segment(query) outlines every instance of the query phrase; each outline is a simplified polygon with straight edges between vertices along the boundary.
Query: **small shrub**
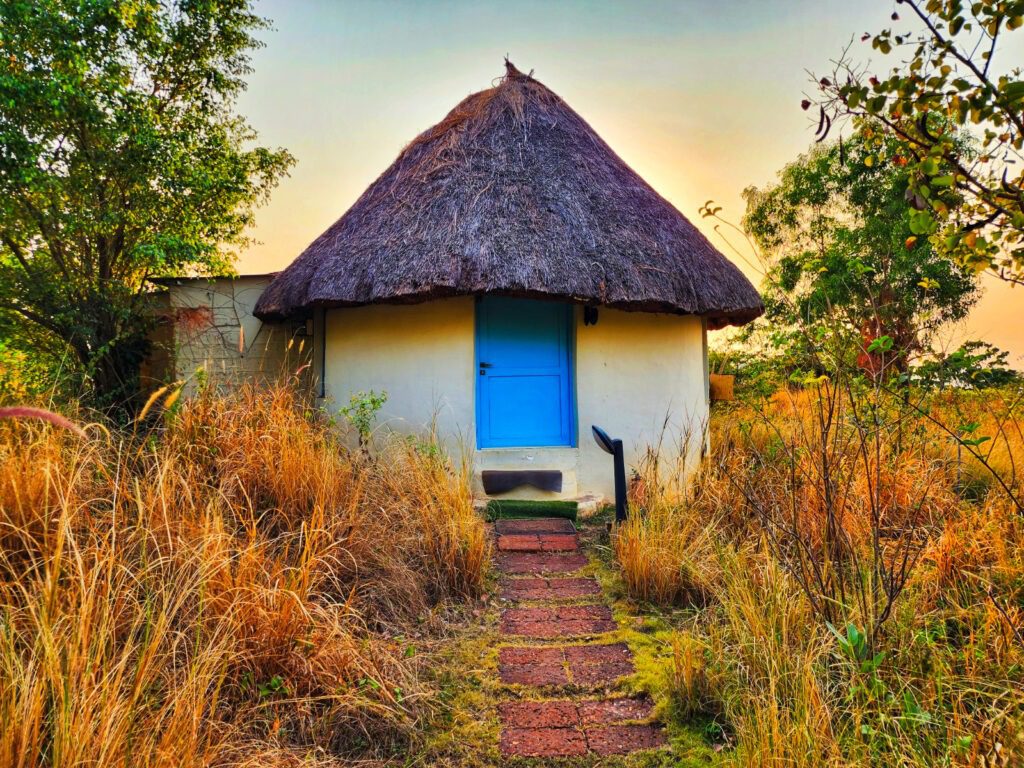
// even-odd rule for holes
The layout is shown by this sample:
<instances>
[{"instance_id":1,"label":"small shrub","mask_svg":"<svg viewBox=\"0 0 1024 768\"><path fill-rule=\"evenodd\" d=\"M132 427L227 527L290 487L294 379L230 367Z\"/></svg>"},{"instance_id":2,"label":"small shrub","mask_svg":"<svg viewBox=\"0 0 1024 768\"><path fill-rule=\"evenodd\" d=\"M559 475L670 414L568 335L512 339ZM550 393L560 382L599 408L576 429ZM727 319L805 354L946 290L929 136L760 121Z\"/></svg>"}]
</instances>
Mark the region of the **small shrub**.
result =
<instances>
[{"instance_id":1,"label":"small shrub","mask_svg":"<svg viewBox=\"0 0 1024 768\"><path fill-rule=\"evenodd\" d=\"M387 392L376 393L373 389L368 392L359 391L351 395L349 405L342 407L340 411L357 431L360 447L365 449L368 443L373 424L379 411L387 401L388 397Z\"/></svg>"}]
</instances>

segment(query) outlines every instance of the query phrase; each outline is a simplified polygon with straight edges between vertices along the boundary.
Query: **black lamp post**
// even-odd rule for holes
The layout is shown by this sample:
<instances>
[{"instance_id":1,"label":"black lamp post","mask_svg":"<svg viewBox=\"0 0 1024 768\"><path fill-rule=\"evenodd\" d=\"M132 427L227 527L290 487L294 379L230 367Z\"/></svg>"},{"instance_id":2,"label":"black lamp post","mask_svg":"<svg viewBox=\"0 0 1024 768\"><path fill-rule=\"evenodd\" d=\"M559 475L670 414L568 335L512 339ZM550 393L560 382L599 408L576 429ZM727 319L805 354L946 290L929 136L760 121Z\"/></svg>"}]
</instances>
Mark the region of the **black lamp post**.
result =
<instances>
[{"instance_id":1,"label":"black lamp post","mask_svg":"<svg viewBox=\"0 0 1024 768\"><path fill-rule=\"evenodd\" d=\"M623 523L627 517L626 485L623 446L622 439L613 439L602 429L592 424L592 432L595 440L601 449L613 456L614 464L616 523Z\"/></svg>"}]
</instances>

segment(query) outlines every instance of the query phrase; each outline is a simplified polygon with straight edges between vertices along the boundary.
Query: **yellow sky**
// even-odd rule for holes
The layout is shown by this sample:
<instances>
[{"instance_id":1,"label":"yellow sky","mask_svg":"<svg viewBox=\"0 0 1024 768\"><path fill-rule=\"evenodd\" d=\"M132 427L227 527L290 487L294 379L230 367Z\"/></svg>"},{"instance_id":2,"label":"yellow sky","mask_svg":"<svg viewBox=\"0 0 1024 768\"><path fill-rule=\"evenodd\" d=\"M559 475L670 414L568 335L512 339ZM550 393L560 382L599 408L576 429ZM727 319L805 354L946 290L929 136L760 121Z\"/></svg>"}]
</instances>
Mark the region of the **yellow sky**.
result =
<instances>
[{"instance_id":1,"label":"yellow sky","mask_svg":"<svg viewBox=\"0 0 1024 768\"><path fill-rule=\"evenodd\" d=\"M707 199L715 199L732 220L742 216L742 188L771 182L777 170L809 146L815 129L799 106L811 70L822 72L853 36L887 25L895 4L878 0L855 3L830 0L622 2L520 0L516 2L301 0L261 0L257 9L275 23L254 59L255 71L240 105L265 144L288 147L299 163L257 215L254 246L241 255L239 272L261 272L282 269L343 212L416 134L440 120L464 95L488 87L503 71L504 54L562 96L633 168L696 224L756 282L757 276L701 221L696 209ZM1014 290L994 279L985 279L986 294L967 323L949 332L950 342L966 337L982 338L1009 350L1014 364L1024 368L1024 287ZM1024 59L1023 31L1012 48L999 55L1010 62ZM870 45L856 42L853 51L870 59Z\"/></svg>"}]
</instances>

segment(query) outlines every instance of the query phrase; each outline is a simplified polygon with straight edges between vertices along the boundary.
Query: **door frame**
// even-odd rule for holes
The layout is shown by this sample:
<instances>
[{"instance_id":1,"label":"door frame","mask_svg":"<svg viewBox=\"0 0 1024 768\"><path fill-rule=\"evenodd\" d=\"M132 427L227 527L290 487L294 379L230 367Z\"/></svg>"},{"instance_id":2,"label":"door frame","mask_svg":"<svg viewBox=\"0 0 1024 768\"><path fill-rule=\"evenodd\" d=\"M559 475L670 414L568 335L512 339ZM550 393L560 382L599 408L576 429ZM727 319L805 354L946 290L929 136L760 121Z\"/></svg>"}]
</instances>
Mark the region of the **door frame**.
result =
<instances>
[{"instance_id":1,"label":"door frame","mask_svg":"<svg viewBox=\"0 0 1024 768\"><path fill-rule=\"evenodd\" d=\"M578 447L578 406L576 366L577 305L566 302L550 302L565 306L567 321L566 333L567 357L567 382L569 415L568 434L568 442L548 445L532 445L482 446L480 361L482 321L481 312L483 301L488 295L476 295L474 302L474 325L473 329L474 363L472 374L474 378L474 437L476 450L487 451L514 450L526 448L547 449L574 449ZM521 298L494 294L499 298L517 299ZM523 300L540 301L544 300L523 297Z\"/></svg>"}]
</instances>

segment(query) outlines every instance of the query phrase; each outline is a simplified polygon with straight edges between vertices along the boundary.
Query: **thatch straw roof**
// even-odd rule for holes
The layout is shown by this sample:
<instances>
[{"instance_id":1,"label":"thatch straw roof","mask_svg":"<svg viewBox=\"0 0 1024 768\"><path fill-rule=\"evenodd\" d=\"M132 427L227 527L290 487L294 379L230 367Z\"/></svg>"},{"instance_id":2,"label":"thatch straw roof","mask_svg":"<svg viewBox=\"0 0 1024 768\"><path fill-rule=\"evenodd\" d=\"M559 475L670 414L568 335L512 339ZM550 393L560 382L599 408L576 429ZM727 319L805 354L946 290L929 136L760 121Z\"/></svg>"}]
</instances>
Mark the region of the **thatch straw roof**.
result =
<instances>
[{"instance_id":1,"label":"thatch straw roof","mask_svg":"<svg viewBox=\"0 0 1024 768\"><path fill-rule=\"evenodd\" d=\"M750 282L677 210L628 167L576 112L545 86L506 62L507 72L498 85L467 97L439 123L416 138L341 218L311 244L266 290L256 306L256 314L267 320L305 312L314 307L354 306L375 303L414 303L447 296L493 293L530 297L548 297L627 310L704 315L712 328L747 322L763 312L762 300Z\"/></svg>"}]
</instances>

